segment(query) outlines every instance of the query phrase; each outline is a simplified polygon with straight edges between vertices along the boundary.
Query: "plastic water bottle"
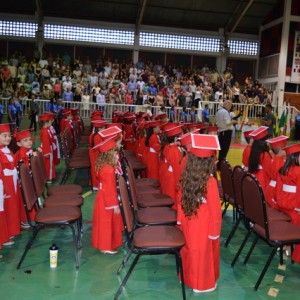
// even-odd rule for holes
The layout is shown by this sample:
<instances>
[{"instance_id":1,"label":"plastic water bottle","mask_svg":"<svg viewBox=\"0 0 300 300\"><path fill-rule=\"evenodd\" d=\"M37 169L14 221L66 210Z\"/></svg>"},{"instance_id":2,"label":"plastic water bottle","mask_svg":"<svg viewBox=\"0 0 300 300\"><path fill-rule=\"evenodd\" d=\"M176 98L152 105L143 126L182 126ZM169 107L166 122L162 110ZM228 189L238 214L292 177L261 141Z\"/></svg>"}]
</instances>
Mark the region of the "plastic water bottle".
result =
<instances>
[{"instance_id":1,"label":"plastic water bottle","mask_svg":"<svg viewBox=\"0 0 300 300\"><path fill-rule=\"evenodd\" d=\"M51 244L53 245L49 248L50 260L50 268L55 268L57 267L58 255L58 246L57 248L56 244Z\"/></svg>"}]
</instances>

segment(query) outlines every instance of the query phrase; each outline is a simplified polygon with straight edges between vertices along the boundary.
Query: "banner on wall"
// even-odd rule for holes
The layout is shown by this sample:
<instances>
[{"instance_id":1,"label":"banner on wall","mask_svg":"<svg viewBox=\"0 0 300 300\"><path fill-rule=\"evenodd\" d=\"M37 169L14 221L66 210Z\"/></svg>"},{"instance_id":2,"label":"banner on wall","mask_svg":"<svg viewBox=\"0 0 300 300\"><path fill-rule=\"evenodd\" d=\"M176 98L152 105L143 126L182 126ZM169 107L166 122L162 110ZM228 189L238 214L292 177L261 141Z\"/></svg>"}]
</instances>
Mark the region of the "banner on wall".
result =
<instances>
[{"instance_id":1,"label":"banner on wall","mask_svg":"<svg viewBox=\"0 0 300 300\"><path fill-rule=\"evenodd\" d=\"M300 32L296 31L298 32L295 32L294 52L293 58L293 62L291 76L291 82L300 83Z\"/></svg>"}]
</instances>

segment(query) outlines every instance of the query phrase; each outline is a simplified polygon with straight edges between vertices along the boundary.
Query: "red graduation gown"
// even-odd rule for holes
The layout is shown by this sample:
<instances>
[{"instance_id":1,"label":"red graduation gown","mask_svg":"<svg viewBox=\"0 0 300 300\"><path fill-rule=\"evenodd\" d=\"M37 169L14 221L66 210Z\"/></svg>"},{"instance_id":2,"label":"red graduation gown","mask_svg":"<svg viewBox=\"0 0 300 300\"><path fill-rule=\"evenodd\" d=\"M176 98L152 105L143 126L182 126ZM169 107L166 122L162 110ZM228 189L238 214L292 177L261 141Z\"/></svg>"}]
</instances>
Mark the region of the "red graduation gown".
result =
<instances>
[{"instance_id":1,"label":"red graduation gown","mask_svg":"<svg viewBox=\"0 0 300 300\"><path fill-rule=\"evenodd\" d=\"M71 134L72 145L72 149L73 151L76 147L76 143L75 139L73 126L72 124L72 120L66 119L62 119L60 123L61 132L63 133L66 130L64 129L68 129L69 130Z\"/></svg>"},{"instance_id":2,"label":"red graduation gown","mask_svg":"<svg viewBox=\"0 0 300 300\"><path fill-rule=\"evenodd\" d=\"M147 150L147 148L145 144L145 137L140 137L137 139L136 146L136 155L137 159L138 159L144 163L146 162Z\"/></svg>"},{"instance_id":3,"label":"red graduation gown","mask_svg":"<svg viewBox=\"0 0 300 300\"><path fill-rule=\"evenodd\" d=\"M273 208L278 208L278 206L276 200L276 191L277 179L279 175L279 171L282 166L283 166L284 162L284 158L281 156L275 156L271 164L270 175L269 173L270 179L269 184L267 184L264 193L267 203Z\"/></svg>"},{"instance_id":4,"label":"red graduation gown","mask_svg":"<svg viewBox=\"0 0 300 300\"><path fill-rule=\"evenodd\" d=\"M153 178L158 180L160 179L159 174L159 154L161 147L161 145L159 137L157 134L153 133L150 138L149 141L149 151L147 155L146 161L147 167L147 177L149 178Z\"/></svg>"},{"instance_id":5,"label":"red graduation gown","mask_svg":"<svg viewBox=\"0 0 300 300\"><path fill-rule=\"evenodd\" d=\"M244 167L248 169L249 165L249 161L251 149L252 146L248 144L243 151L242 156L242 163Z\"/></svg>"},{"instance_id":6,"label":"red graduation gown","mask_svg":"<svg viewBox=\"0 0 300 300\"><path fill-rule=\"evenodd\" d=\"M2 166L3 174L2 181L3 179L4 201L4 208L7 226L9 238L10 237L20 234L20 225L21 221L20 214L20 201L17 190L18 185L17 172L15 165L15 159L13 153L6 147L2 147L0 150L0 162Z\"/></svg>"},{"instance_id":7,"label":"red graduation gown","mask_svg":"<svg viewBox=\"0 0 300 300\"><path fill-rule=\"evenodd\" d=\"M124 146L126 150L135 151L135 145L136 147L135 140L135 135L134 131L133 126L132 124L125 124L124 127Z\"/></svg>"},{"instance_id":8,"label":"red graduation gown","mask_svg":"<svg viewBox=\"0 0 300 300\"><path fill-rule=\"evenodd\" d=\"M91 171L91 183L92 187L96 190L98 189L98 185L99 183L97 175L95 168L95 163L97 159L99 152L100 151L96 149L94 150L89 149L89 155L91 166L90 173ZM93 134L92 138L90 138L94 141L90 143L92 144L90 145L94 146L98 144L103 140L98 132L97 134Z\"/></svg>"},{"instance_id":9,"label":"red graduation gown","mask_svg":"<svg viewBox=\"0 0 300 300\"><path fill-rule=\"evenodd\" d=\"M51 137L49 133L49 128L43 127L40 132L41 149L42 147L43 158L45 166L47 173L47 179L50 180L56 178L55 163L54 165L53 159L52 142Z\"/></svg>"},{"instance_id":10,"label":"red graduation gown","mask_svg":"<svg viewBox=\"0 0 300 300\"><path fill-rule=\"evenodd\" d=\"M277 179L276 192L276 198L279 210L289 214L292 219L292 223L300 226L300 212L295 211L295 207L296 208L300 209L300 166L292 166L289 170L286 176L279 174ZM293 260L300 264L300 245L296 245L293 252L292 257ZM286 188L295 189L292 191L287 191Z\"/></svg>"},{"instance_id":11,"label":"red graduation gown","mask_svg":"<svg viewBox=\"0 0 300 300\"><path fill-rule=\"evenodd\" d=\"M115 176L115 170L111 165L106 165L98 172L99 180L99 186L95 201L93 213L92 228L92 246L102 251L109 250L114 250L122 245L122 234L123 226L121 214L116 215L113 208L118 206L116 181Z\"/></svg>"},{"instance_id":12,"label":"red graduation gown","mask_svg":"<svg viewBox=\"0 0 300 300\"><path fill-rule=\"evenodd\" d=\"M197 212L197 216L192 216L190 219L185 216L180 203L178 206L178 214L177 218L179 226L185 236L186 244L181 250L181 254L183 263L184 277L185 284L191 288L204 291L209 289L213 289L219 276L220 246L221 220L222 220L220 199L217 182L215 178L211 176L208 181L207 186L207 192L206 203L201 204Z\"/></svg>"},{"instance_id":13,"label":"red graduation gown","mask_svg":"<svg viewBox=\"0 0 300 300\"><path fill-rule=\"evenodd\" d=\"M5 212L4 207L4 196L3 177L3 173L1 163L0 166L0 249L2 249L2 244L9 241L8 227L7 225Z\"/></svg>"}]
</instances>

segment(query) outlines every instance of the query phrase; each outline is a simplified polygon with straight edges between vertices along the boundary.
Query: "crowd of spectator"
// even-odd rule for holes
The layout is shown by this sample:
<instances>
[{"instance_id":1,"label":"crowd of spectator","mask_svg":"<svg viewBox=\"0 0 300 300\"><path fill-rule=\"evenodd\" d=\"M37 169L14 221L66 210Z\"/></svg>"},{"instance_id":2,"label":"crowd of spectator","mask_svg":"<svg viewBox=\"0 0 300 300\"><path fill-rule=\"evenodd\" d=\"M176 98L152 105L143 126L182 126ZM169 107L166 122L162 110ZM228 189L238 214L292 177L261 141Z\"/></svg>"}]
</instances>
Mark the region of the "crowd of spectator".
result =
<instances>
[{"instance_id":1,"label":"crowd of spectator","mask_svg":"<svg viewBox=\"0 0 300 300\"><path fill-rule=\"evenodd\" d=\"M78 59L73 59L66 51L63 56L58 55L54 58L51 54L37 61L33 58L30 62L20 52L16 52L8 58L0 59L1 66L0 73L0 84L2 97L12 97L9 110L11 115L10 121L16 120L21 113L19 104L26 98L37 98L51 100L49 110L56 109L58 104L62 106L64 102L74 101L81 102L81 109L89 110L89 103L96 103L103 106L107 103L155 106L164 106L190 108L192 112L198 108L199 101L222 102L229 99L234 102L264 104L271 102L272 94L263 87L258 81L254 80L249 75L241 85L235 81L233 72L229 65L221 75L215 68L211 68L206 65L202 66L187 67L174 65L140 61L136 63L100 58L92 62L88 56L82 61ZM0 120L4 110L0 105Z\"/></svg>"}]
</instances>

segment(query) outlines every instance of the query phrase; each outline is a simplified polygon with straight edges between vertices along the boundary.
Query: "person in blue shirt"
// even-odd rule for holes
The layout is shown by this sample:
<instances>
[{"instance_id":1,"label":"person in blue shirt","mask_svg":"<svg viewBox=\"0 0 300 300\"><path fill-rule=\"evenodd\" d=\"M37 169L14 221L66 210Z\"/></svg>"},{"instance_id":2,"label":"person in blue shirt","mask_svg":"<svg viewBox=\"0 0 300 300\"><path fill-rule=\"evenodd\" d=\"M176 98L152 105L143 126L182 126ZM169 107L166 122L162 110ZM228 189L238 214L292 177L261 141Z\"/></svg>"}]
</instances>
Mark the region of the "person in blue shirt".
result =
<instances>
[{"instance_id":1,"label":"person in blue shirt","mask_svg":"<svg viewBox=\"0 0 300 300\"><path fill-rule=\"evenodd\" d=\"M153 92L153 95L156 96L158 92L157 89L153 83L151 83L150 87L148 88L148 92L150 95L150 92Z\"/></svg>"},{"instance_id":2,"label":"person in blue shirt","mask_svg":"<svg viewBox=\"0 0 300 300\"><path fill-rule=\"evenodd\" d=\"M23 113L23 107L21 102L17 99L14 100L14 105L16 109L16 127L19 128L20 128L21 124L22 117Z\"/></svg>"},{"instance_id":3,"label":"person in blue shirt","mask_svg":"<svg viewBox=\"0 0 300 300\"><path fill-rule=\"evenodd\" d=\"M63 96L63 101L65 102L69 102L73 101L73 91L72 93L70 86L69 88L68 86L66 91L64 91ZM66 107L69 108L70 108L70 103L66 103Z\"/></svg>"},{"instance_id":4,"label":"person in blue shirt","mask_svg":"<svg viewBox=\"0 0 300 300\"><path fill-rule=\"evenodd\" d=\"M209 106L207 103L202 111L202 119L204 120L202 120L205 124L209 124L209 119L210 115L209 110Z\"/></svg>"},{"instance_id":5,"label":"person in blue shirt","mask_svg":"<svg viewBox=\"0 0 300 300\"><path fill-rule=\"evenodd\" d=\"M14 102L12 98L11 98L8 103L7 109L8 117L8 123L10 123L11 130L13 130L15 128L16 118L17 110L14 104Z\"/></svg>"},{"instance_id":6,"label":"person in blue shirt","mask_svg":"<svg viewBox=\"0 0 300 300\"><path fill-rule=\"evenodd\" d=\"M297 116L295 118L295 133L294 140L299 141L300 139L300 112L298 112Z\"/></svg>"},{"instance_id":7,"label":"person in blue shirt","mask_svg":"<svg viewBox=\"0 0 300 300\"><path fill-rule=\"evenodd\" d=\"M57 106L56 99L57 98L53 97L48 104L48 107L47 108L49 112L56 114L57 112Z\"/></svg>"},{"instance_id":8,"label":"person in blue shirt","mask_svg":"<svg viewBox=\"0 0 300 300\"><path fill-rule=\"evenodd\" d=\"M2 103L0 101L0 124L2 124L3 114L4 114L3 107Z\"/></svg>"}]
</instances>

